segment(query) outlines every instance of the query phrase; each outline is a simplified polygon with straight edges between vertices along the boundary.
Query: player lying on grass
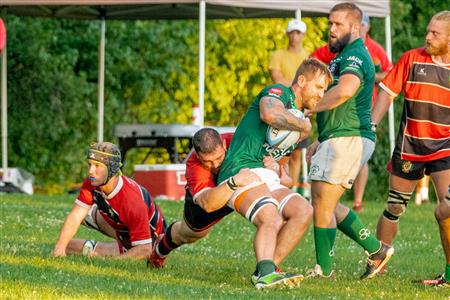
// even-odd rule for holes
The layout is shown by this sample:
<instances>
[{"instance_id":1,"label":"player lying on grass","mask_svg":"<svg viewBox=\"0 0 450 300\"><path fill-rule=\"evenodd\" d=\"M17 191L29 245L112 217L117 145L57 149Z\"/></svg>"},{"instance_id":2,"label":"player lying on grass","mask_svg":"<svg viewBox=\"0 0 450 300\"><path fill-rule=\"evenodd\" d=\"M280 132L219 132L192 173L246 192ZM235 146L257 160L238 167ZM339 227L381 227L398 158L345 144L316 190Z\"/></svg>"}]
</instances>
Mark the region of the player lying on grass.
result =
<instances>
[{"instance_id":1,"label":"player lying on grass","mask_svg":"<svg viewBox=\"0 0 450 300\"><path fill-rule=\"evenodd\" d=\"M263 157L268 156L278 160L292 152L297 143L283 149L278 149L270 146L267 141L266 134L269 126L280 129L300 132L299 142L310 134L311 126L309 119L295 117L288 109L302 107L306 109L312 109L322 97L326 88L332 79L330 73L324 64L315 59L307 59L298 68L291 87L287 87L280 84L271 85L265 88L259 93L238 125L230 146L220 170L218 182L225 183L235 190L230 199L223 199L223 203L232 208L256 226L256 234L254 238L254 249L257 263L256 269L251 278L256 288L263 288L288 284L297 283L303 276L276 272L276 269L296 246L303 236L311 220L312 214L312 206L301 196L280 183L279 172L263 167ZM263 180L243 187L235 186L233 178L244 168L249 168Z\"/></svg>"},{"instance_id":2,"label":"player lying on grass","mask_svg":"<svg viewBox=\"0 0 450 300\"><path fill-rule=\"evenodd\" d=\"M147 190L128 177L122 175L120 170L121 162L121 153L116 145L106 142L92 144L87 152L88 172L89 177L85 181L72 209L68 215L61 230L58 240L53 251L53 256L64 256L68 254L81 254L89 256L114 256L118 258L125 258L144 259L150 256L152 249L152 241L165 232L165 224L161 210L151 198ZM115 242L97 242L92 240L72 239L79 228L80 223L116 240Z\"/></svg>"}]
</instances>

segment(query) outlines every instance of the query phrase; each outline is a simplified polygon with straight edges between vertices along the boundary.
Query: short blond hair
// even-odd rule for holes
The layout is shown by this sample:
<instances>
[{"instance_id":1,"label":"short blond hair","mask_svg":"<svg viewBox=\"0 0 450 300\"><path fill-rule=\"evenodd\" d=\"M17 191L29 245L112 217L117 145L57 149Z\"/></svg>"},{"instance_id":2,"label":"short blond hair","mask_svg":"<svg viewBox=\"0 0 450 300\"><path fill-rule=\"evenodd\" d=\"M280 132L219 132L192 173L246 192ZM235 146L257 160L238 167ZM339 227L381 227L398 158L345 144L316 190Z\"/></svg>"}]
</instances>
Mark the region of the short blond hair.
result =
<instances>
[{"instance_id":1,"label":"short blond hair","mask_svg":"<svg viewBox=\"0 0 450 300\"><path fill-rule=\"evenodd\" d=\"M436 20L441 21L445 21L449 23L450 23L450 11L447 10L436 13L432 18L431 21Z\"/></svg>"},{"instance_id":2,"label":"short blond hair","mask_svg":"<svg viewBox=\"0 0 450 300\"><path fill-rule=\"evenodd\" d=\"M446 22L447 24L447 32L450 32L450 10L445 10L441 11L436 14L431 18L430 23L433 21L439 21Z\"/></svg>"},{"instance_id":3,"label":"short blond hair","mask_svg":"<svg viewBox=\"0 0 450 300\"><path fill-rule=\"evenodd\" d=\"M446 28L447 32L450 32L450 11L446 10L447 11L442 11L437 13L431 18L430 23L434 21L438 21L445 22L446 24Z\"/></svg>"},{"instance_id":4,"label":"short blond hair","mask_svg":"<svg viewBox=\"0 0 450 300\"><path fill-rule=\"evenodd\" d=\"M293 84L297 82L300 75L302 75L309 78L313 77L316 73L317 72L326 76L328 83L332 82L332 77L331 73L326 65L320 61L315 58L308 58L303 61L297 70L295 75L294 77Z\"/></svg>"}]
</instances>

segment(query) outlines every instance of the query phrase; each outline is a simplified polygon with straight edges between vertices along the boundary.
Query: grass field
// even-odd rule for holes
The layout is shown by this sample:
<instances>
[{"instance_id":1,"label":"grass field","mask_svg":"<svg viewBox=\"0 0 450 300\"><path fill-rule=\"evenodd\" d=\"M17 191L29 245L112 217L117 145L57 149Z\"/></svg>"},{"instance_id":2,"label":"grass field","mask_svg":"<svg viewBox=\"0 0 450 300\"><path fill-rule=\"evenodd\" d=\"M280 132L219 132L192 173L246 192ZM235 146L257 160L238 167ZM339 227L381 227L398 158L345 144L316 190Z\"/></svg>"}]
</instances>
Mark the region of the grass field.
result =
<instances>
[{"instance_id":1,"label":"grass field","mask_svg":"<svg viewBox=\"0 0 450 300\"><path fill-rule=\"evenodd\" d=\"M0 299L214 299L227 298L243 299L450 299L450 291L411 284L414 279L430 278L443 271L445 264L439 240L437 225L433 217L434 205L410 206L401 223L401 229L396 242L396 254L392 260L387 274L369 281L358 281L359 276L363 271L365 258L362 249L338 232L335 248L335 267L338 275L335 281L317 280L306 280L296 289L257 291L250 283L249 279L255 265L252 247L254 228L241 217L235 214L228 216L218 224L207 238L195 244L183 247L170 255L166 267L160 270L147 269L144 261L116 261L109 259L78 257L52 258L50 254L64 219L73 204L74 195L57 197L8 195L0 194L1 214L0 222L1 238L1 268ZM303 241L282 266L283 270L303 273L314 265L315 259L313 237L311 227ZM384 205L380 202L366 202L361 218L371 229L375 228L377 218ZM180 217L183 208L182 203L160 201L160 204L169 222ZM107 240L103 236L85 228L80 228L77 237Z\"/></svg>"}]
</instances>

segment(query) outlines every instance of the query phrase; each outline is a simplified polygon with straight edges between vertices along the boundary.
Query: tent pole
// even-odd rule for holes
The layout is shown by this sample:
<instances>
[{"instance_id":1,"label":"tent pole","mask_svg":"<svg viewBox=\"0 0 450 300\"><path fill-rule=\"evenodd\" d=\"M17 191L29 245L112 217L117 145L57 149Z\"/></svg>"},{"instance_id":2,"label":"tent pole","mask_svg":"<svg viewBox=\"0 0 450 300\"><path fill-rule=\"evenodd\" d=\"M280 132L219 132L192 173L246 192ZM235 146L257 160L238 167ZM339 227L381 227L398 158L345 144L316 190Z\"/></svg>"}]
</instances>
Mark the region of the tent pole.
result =
<instances>
[{"instance_id":1,"label":"tent pole","mask_svg":"<svg viewBox=\"0 0 450 300\"><path fill-rule=\"evenodd\" d=\"M1 53L1 113L2 118L1 125L2 149L2 169L3 173L2 182L8 182L8 156L7 149L8 151L7 142L7 41L5 41L5 45L3 50Z\"/></svg>"},{"instance_id":2,"label":"tent pole","mask_svg":"<svg viewBox=\"0 0 450 300\"><path fill-rule=\"evenodd\" d=\"M392 102L389 109L388 117L389 115L389 134L390 148L391 154L393 153L395 144L395 140L394 111L394 106ZM391 28L390 15L385 17L385 30L386 46L386 50L389 60L392 61L392 55L391 34Z\"/></svg>"},{"instance_id":3,"label":"tent pole","mask_svg":"<svg viewBox=\"0 0 450 300\"><path fill-rule=\"evenodd\" d=\"M301 151L302 155L301 156L302 162L301 167L302 165L302 169L301 171L302 179L301 177L302 184L308 184L308 167L306 159L306 152L307 152L306 148L302 148ZM295 17L297 20L301 20L301 10L302 9L298 8L295 13ZM309 195L308 192L309 192L309 188L307 185L306 187L302 187L306 190L308 190L305 195Z\"/></svg>"},{"instance_id":4,"label":"tent pole","mask_svg":"<svg viewBox=\"0 0 450 300\"><path fill-rule=\"evenodd\" d=\"M105 18L106 17L102 16L101 23L100 39L99 50L99 60L98 83L98 142L103 142L104 130L104 81L105 59L105 33L106 29Z\"/></svg>"},{"instance_id":5,"label":"tent pole","mask_svg":"<svg viewBox=\"0 0 450 300\"><path fill-rule=\"evenodd\" d=\"M204 126L204 100L205 78L205 12L206 8L205 1L200 1L199 6L199 92L198 99L200 112L199 121L199 126Z\"/></svg>"}]
</instances>

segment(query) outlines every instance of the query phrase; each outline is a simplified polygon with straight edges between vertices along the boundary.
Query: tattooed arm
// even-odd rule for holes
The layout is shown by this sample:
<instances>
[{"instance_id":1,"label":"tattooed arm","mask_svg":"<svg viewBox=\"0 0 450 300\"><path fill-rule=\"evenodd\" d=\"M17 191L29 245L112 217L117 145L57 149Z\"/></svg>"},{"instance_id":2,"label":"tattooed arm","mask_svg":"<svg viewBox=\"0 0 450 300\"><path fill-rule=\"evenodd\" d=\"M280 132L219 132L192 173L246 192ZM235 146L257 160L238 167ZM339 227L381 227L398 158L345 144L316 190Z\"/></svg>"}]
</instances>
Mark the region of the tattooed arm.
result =
<instances>
[{"instance_id":1,"label":"tattooed arm","mask_svg":"<svg viewBox=\"0 0 450 300\"><path fill-rule=\"evenodd\" d=\"M279 129L297 131L301 132L302 137L308 136L311 130L311 124L308 118L301 119L295 116L286 109L281 101L275 98L268 96L262 98L259 105L260 107L260 116L261 120L269 125Z\"/></svg>"}]
</instances>

